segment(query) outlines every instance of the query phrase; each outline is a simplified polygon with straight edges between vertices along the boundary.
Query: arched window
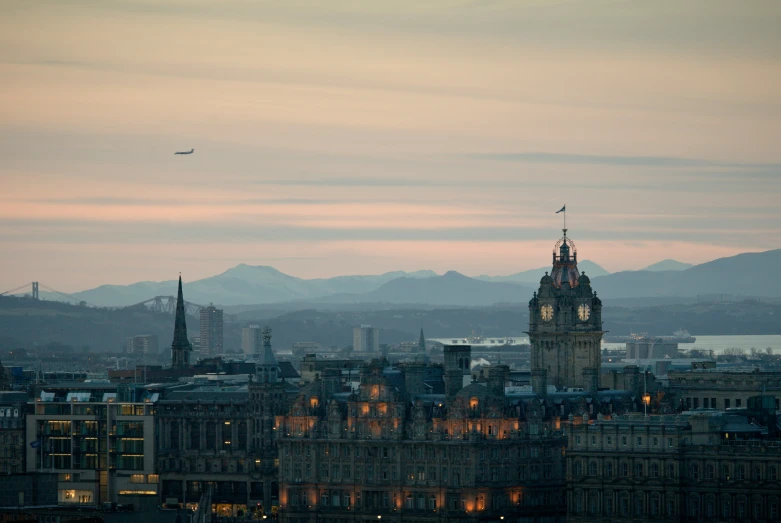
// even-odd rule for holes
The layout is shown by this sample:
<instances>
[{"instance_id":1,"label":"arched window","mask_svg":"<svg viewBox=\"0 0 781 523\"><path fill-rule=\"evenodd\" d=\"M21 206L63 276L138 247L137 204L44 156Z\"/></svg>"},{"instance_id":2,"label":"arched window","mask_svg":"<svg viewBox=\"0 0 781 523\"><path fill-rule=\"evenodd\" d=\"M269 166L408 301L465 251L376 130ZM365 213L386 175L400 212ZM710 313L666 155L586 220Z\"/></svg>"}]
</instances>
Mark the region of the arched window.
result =
<instances>
[{"instance_id":1,"label":"arched window","mask_svg":"<svg viewBox=\"0 0 781 523\"><path fill-rule=\"evenodd\" d=\"M582 474L582 465L580 461L575 461L574 466L573 475L577 477L581 476Z\"/></svg>"},{"instance_id":2,"label":"arched window","mask_svg":"<svg viewBox=\"0 0 781 523\"><path fill-rule=\"evenodd\" d=\"M588 466L588 475L591 476L596 476L597 474L597 464L595 461L591 461Z\"/></svg>"},{"instance_id":3,"label":"arched window","mask_svg":"<svg viewBox=\"0 0 781 523\"><path fill-rule=\"evenodd\" d=\"M613 474L613 463L609 461L605 463L604 471L605 469L605 477L609 479L612 478Z\"/></svg>"}]
</instances>

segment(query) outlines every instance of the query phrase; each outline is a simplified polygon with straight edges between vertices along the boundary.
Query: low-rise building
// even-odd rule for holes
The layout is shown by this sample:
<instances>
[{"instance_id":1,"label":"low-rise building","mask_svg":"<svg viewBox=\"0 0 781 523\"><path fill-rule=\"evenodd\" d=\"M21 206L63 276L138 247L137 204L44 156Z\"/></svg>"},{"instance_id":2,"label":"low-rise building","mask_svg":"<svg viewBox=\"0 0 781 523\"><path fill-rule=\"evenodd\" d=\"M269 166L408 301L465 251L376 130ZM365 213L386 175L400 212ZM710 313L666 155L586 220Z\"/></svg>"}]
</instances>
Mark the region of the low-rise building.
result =
<instances>
[{"instance_id":1,"label":"low-rise building","mask_svg":"<svg viewBox=\"0 0 781 523\"><path fill-rule=\"evenodd\" d=\"M645 416L638 414L574 423L570 431L567 452L567 520L571 522L710 521L778 521L781 498L781 439L766 436L770 427L756 424L756 413L726 413L711 411L693 414ZM764 410L769 413L769 397ZM772 424L777 423L773 411Z\"/></svg>"},{"instance_id":2,"label":"low-rise building","mask_svg":"<svg viewBox=\"0 0 781 523\"><path fill-rule=\"evenodd\" d=\"M713 369L683 371L669 371L667 377L667 394L675 399L675 404L681 409L691 409L706 408L724 410L734 408L746 408L750 397L760 394L774 397L776 409L781 409L781 372L762 372L757 370L749 372L741 371L729 371Z\"/></svg>"}]
</instances>

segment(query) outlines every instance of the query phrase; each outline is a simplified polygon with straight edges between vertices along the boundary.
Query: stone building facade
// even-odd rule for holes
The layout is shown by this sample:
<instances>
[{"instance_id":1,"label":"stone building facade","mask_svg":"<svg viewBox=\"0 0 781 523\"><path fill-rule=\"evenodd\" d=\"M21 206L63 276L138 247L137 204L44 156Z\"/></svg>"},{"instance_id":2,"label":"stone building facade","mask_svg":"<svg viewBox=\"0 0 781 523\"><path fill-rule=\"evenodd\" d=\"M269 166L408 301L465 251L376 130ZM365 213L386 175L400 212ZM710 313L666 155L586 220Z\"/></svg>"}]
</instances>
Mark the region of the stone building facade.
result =
<instances>
[{"instance_id":1,"label":"stone building facade","mask_svg":"<svg viewBox=\"0 0 781 523\"><path fill-rule=\"evenodd\" d=\"M589 278L584 274L579 274L577 266L577 252L571 239L567 237L565 228L564 235L554 248L552 272L541 279L539 288L529 303L529 334L531 349L532 387L537 394L546 394L549 384L559 390L566 388L581 388L595 393L599 387L601 360L600 344L602 336L601 301L591 287Z\"/></svg>"},{"instance_id":2,"label":"stone building facade","mask_svg":"<svg viewBox=\"0 0 781 523\"><path fill-rule=\"evenodd\" d=\"M27 398L27 392L0 391L0 475L17 474L24 472L25 446L25 418ZM0 366L0 372L2 372L2 366Z\"/></svg>"},{"instance_id":3,"label":"stone building facade","mask_svg":"<svg viewBox=\"0 0 781 523\"><path fill-rule=\"evenodd\" d=\"M213 508L219 516L240 518L250 512L260 515L272 513L279 502L277 436L275 418L287 411L289 406L287 385L279 379L279 368L271 348L271 330L266 328L263 332L263 353L255 367L255 375L248 386L228 387L204 387L193 390L173 392L166 398L158 402L158 439L160 443L158 461L161 483L161 501L168 505L191 506L198 502L208 485L212 487L211 499Z\"/></svg>"},{"instance_id":4,"label":"stone building facade","mask_svg":"<svg viewBox=\"0 0 781 523\"><path fill-rule=\"evenodd\" d=\"M712 413L689 415L649 416L635 415L572 425L567 453L567 520L571 522L710 521L738 522L743 521L778 521L781 499L781 439L762 437L762 431L745 416Z\"/></svg>"},{"instance_id":5,"label":"stone building facade","mask_svg":"<svg viewBox=\"0 0 781 523\"><path fill-rule=\"evenodd\" d=\"M458 522L496 520L503 516L508 521L563 521L564 451L566 440L556 413L537 398L511 399L503 394L507 368L497 367L488 382L449 390L449 396L409 393L422 390L423 373L414 364L402 369L388 367L386 362L376 360L362 369L359 391L340 391L338 376L324 378L303 389L288 414L278 418L280 460L280 520L293 523L321 521L369 521L386 520L410 522L439 521ZM469 356L468 351L444 372L463 375L459 360Z\"/></svg>"}]
</instances>

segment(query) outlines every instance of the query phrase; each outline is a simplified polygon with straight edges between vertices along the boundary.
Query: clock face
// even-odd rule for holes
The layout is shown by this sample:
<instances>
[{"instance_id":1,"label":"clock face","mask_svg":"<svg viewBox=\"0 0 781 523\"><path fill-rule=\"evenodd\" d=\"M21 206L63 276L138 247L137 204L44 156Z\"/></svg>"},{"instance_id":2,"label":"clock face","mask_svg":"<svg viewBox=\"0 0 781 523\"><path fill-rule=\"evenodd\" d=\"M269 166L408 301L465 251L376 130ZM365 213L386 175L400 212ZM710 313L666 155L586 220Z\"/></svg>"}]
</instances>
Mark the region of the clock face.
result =
<instances>
[{"instance_id":1,"label":"clock face","mask_svg":"<svg viewBox=\"0 0 781 523\"><path fill-rule=\"evenodd\" d=\"M590 310L589 306L585 304L581 304L578 308L578 316L581 321L585 321L589 319L590 315Z\"/></svg>"},{"instance_id":2,"label":"clock face","mask_svg":"<svg viewBox=\"0 0 781 523\"><path fill-rule=\"evenodd\" d=\"M553 308L551 305L547 304L542 306L540 311L543 321L550 321L553 317Z\"/></svg>"}]
</instances>

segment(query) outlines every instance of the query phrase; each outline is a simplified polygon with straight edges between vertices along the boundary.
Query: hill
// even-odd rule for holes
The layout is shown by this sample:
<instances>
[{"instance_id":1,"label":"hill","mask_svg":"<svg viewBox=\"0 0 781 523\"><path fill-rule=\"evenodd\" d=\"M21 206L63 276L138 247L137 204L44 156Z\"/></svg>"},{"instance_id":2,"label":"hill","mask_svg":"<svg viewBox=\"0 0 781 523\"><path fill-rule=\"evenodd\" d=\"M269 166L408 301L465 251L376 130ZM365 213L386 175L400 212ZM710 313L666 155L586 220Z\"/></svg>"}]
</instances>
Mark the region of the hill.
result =
<instances>
[{"instance_id":1,"label":"hill","mask_svg":"<svg viewBox=\"0 0 781 523\"><path fill-rule=\"evenodd\" d=\"M781 249L757 253L745 253L712 261L680 271L625 271L591 279L592 285L603 298L669 297L674 296L694 297L700 295L731 295L735 297L781 297L781 279L768 275L768 271L781 265Z\"/></svg>"},{"instance_id":2,"label":"hill","mask_svg":"<svg viewBox=\"0 0 781 523\"><path fill-rule=\"evenodd\" d=\"M498 303L525 303L531 296L534 289L513 283L501 282L488 282L468 277L454 271L450 271L443 275L415 279L406 277L393 280L384 284L374 291L355 295L336 295L326 297L322 300L332 303L360 303L371 302L405 304L423 304L445 306L488 306Z\"/></svg>"},{"instance_id":3,"label":"hill","mask_svg":"<svg viewBox=\"0 0 781 523\"><path fill-rule=\"evenodd\" d=\"M536 287L546 272L550 272L551 266L528 270L505 276L492 276L482 275L475 278L480 280L495 282L510 282L530 285ZM611 274L599 265L594 262L588 260L584 260L578 263L579 270L588 274L590 278Z\"/></svg>"},{"instance_id":4,"label":"hill","mask_svg":"<svg viewBox=\"0 0 781 523\"><path fill-rule=\"evenodd\" d=\"M185 296L187 301L203 304L214 303L222 305L263 304L302 300L310 300L336 293L362 293L372 291L387 282L400 277L417 278L435 275L434 271L420 271L409 273L398 271L377 275L355 276L342 276L325 279L303 279L288 275L270 266L253 266L241 264L220 274L191 282L185 281ZM175 295L177 280L161 282L141 282L125 286L107 285L72 294L78 299L97 306L125 306L135 304L158 295L165 296Z\"/></svg>"},{"instance_id":5,"label":"hill","mask_svg":"<svg viewBox=\"0 0 781 523\"><path fill-rule=\"evenodd\" d=\"M646 271L674 271L685 270L689 268L693 267L693 264L685 263L670 259L667 259L662 261L652 264L641 270Z\"/></svg>"}]
</instances>

